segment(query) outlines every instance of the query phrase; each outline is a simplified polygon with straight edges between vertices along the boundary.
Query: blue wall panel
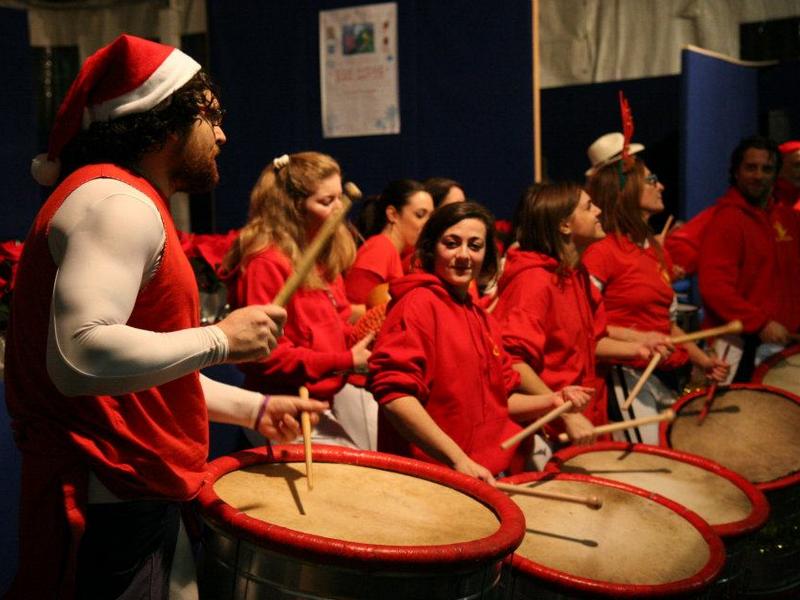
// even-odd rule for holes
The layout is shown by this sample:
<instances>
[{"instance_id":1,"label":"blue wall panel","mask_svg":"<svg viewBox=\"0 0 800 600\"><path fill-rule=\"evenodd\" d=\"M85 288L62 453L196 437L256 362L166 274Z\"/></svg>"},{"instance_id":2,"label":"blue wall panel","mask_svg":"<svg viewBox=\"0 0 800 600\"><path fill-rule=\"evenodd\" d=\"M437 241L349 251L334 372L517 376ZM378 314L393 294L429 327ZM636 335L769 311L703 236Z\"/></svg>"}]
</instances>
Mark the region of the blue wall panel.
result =
<instances>
[{"instance_id":1,"label":"blue wall panel","mask_svg":"<svg viewBox=\"0 0 800 600\"><path fill-rule=\"evenodd\" d=\"M681 217L690 218L715 201L728 187L728 170L730 153L742 138L759 132L758 113L758 68L733 63L687 49L682 52L682 70L683 80L681 117L681 177L685 191Z\"/></svg>"}]
</instances>

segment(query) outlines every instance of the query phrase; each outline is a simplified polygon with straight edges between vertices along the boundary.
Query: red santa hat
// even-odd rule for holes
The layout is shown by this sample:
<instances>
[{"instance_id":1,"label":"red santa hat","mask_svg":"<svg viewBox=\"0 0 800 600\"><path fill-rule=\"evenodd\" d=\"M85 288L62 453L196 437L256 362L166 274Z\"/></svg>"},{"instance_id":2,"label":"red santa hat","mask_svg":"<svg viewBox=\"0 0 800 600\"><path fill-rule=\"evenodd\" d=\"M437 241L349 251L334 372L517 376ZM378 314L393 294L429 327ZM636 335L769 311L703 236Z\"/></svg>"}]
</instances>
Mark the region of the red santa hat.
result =
<instances>
[{"instance_id":1,"label":"red santa hat","mask_svg":"<svg viewBox=\"0 0 800 600\"><path fill-rule=\"evenodd\" d=\"M197 62L176 48L128 35L121 35L111 43L97 51L86 60L59 108L49 140L48 152L34 158L31 170L35 179L42 185L53 185L58 179L60 168L59 157L64 146L83 128L88 128L93 122L110 120L131 114L145 112L156 106L189 81L201 68Z\"/></svg>"},{"instance_id":2,"label":"red santa hat","mask_svg":"<svg viewBox=\"0 0 800 600\"><path fill-rule=\"evenodd\" d=\"M779 150L782 155L790 154L800 149L800 141L796 140L791 140L783 143L779 145Z\"/></svg>"}]
</instances>

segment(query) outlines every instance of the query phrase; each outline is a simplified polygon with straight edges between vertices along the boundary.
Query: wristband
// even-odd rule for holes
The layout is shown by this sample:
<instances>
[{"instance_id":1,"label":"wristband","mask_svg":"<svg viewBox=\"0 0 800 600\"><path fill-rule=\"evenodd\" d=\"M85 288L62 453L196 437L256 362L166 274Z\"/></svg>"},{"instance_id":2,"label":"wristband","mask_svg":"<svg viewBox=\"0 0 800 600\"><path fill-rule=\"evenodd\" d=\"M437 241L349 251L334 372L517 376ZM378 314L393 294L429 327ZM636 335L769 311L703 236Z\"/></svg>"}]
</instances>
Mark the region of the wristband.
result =
<instances>
[{"instance_id":1,"label":"wristband","mask_svg":"<svg viewBox=\"0 0 800 600\"><path fill-rule=\"evenodd\" d=\"M253 429L257 431L261 420L265 412L271 397L267 394L263 395L263 399L258 411L253 428Z\"/></svg>"}]
</instances>

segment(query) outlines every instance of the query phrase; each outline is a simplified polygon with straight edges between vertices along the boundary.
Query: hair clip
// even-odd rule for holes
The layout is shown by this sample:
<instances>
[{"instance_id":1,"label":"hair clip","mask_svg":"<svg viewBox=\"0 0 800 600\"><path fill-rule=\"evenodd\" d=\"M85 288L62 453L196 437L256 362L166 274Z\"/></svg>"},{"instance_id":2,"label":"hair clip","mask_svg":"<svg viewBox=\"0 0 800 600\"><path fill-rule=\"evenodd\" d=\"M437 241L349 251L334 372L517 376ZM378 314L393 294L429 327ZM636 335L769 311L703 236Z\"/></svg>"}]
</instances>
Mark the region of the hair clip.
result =
<instances>
[{"instance_id":1,"label":"hair clip","mask_svg":"<svg viewBox=\"0 0 800 600\"><path fill-rule=\"evenodd\" d=\"M274 158L272 162L275 169L277 171L289 164L290 158L288 154L284 154L280 156L275 158Z\"/></svg>"}]
</instances>

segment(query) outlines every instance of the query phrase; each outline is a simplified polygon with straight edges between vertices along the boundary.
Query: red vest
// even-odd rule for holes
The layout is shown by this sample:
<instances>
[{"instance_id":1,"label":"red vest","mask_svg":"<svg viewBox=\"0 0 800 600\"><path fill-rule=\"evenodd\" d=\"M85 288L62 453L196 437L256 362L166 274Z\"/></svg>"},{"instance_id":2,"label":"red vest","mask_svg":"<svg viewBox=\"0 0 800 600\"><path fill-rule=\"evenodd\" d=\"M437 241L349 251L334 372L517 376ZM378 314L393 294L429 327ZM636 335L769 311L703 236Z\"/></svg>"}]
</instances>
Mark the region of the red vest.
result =
<instances>
[{"instance_id":1,"label":"red vest","mask_svg":"<svg viewBox=\"0 0 800 600\"><path fill-rule=\"evenodd\" d=\"M197 372L140 392L116 396L64 397L52 383L45 367L51 296L57 269L50 253L47 239L51 220L63 202L79 186L96 178L113 178L128 184L154 200L167 234L161 263L152 280L139 293L127 325L151 331L166 332L199 326L199 302L193 271L181 248L165 199L147 180L113 165L91 165L75 171L58 186L39 212L26 240L16 279L6 353L6 377L7 403L17 444L22 452L22 500L20 510L20 567L11 594L29 598L72 596L75 555L83 528L88 470L92 470L111 491L122 498L154 497L178 500L190 500L198 491L204 477L208 448L208 415Z\"/></svg>"}]
</instances>

